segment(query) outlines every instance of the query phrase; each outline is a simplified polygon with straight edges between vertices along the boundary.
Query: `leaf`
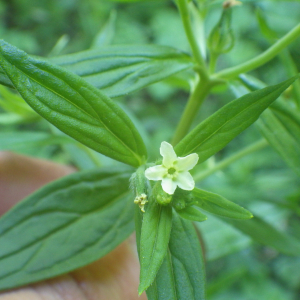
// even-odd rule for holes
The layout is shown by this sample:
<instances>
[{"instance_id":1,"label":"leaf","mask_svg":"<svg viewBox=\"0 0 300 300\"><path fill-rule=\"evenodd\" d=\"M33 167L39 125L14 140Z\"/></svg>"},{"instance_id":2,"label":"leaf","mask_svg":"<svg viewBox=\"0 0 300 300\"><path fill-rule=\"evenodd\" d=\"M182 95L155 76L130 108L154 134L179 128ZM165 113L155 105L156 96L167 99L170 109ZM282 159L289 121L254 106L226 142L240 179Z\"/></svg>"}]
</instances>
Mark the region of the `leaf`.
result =
<instances>
[{"instance_id":1,"label":"leaf","mask_svg":"<svg viewBox=\"0 0 300 300\"><path fill-rule=\"evenodd\" d=\"M110 97L114 97L127 94L134 91L169 77L181 71L189 69L193 67L193 62L190 56L176 49L167 46L151 45L134 45L114 46L107 46L94 50L89 50L76 53L55 57L48 59L50 63L59 65L78 75ZM0 68L0 83L12 87L14 87L5 74L2 73Z\"/></svg>"},{"instance_id":2,"label":"leaf","mask_svg":"<svg viewBox=\"0 0 300 300\"><path fill-rule=\"evenodd\" d=\"M185 137L180 142L175 148L176 153L180 156L185 156L191 153L196 153L199 155L199 159L198 163L200 163L216 153L224 147L235 137L258 119L259 115L287 88L298 78L298 75L279 84L255 91L241 97L227 104L200 124Z\"/></svg>"},{"instance_id":3,"label":"leaf","mask_svg":"<svg viewBox=\"0 0 300 300\"><path fill-rule=\"evenodd\" d=\"M300 175L300 141L296 140L286 127L285 124L280 121L273 112L269 109L264 112L258 120L257 124L260 130L263 135L268 141L273 148L277 151L286 163L299 177Z\"/></svg>"},{"instance_id":4,"label":"leaf","mask_svg":"<svg viewBox=\"0 0 300 300\"><path fill-rule=\"evenodd\" d=\"M205 269L202 255L202 251L196 231L191 222L182 219L175 213L173 216L172 230L169 245L169 250L153 284L147 289L147 296L149 300L204 300L205 298Z\"/></svg>"},{"instance_id":5,"label":"leaf","mask_svg":"<svg viewBox=\"0 0 300 300\"><path fill-rule=\"evenodd\" d=\"M283 232L279 231L269 224L260 218L255 216L255 217L249 220L235 220L226 218L222 218L223 221L230 224L245 234L249 236L254 240L261 244L275 248L278 251L284 254L296 256L299 256L300 250L300 240L297 239Z\"/></svg>"},{"instance_id":6,"label":"leaf","mask_svg":"<svg viewBox=\"0 0 300 300\"><path fill-rule=\"evenodd\" d=\"M34 147L39 147L47 145L59 144L76 143L74 140L69 138L65 136L60 136L43 132L27 131L23 131L19 132L6 132L0 133L0 151L5 150L16 150L23 149L29 147L36 146Z\"/></svg>"},{"instance_id":7,"label":"leaf","mask_svg":"<svg viewBox=\"0 0 300 300\"><path fill-rule=\"evenodd\" d=\"M248 219L254 217L249 211L238 205L232 202L217 194L198 189L199 188L194 188L193 195L197 201L196 205L202 209L214 214L225 217L237 219Z\"/></svg>"},{"instance_id":8,"label":"leaf","mask_svg":"<svg viewBox=\"0 0 300 300\"><path fill-rule=\"evenodd\" d=\"M93 171L76 173L54 182L42 188L17 205L0 219L0 289L6 289L53 277L73 270L88 264L102 257L112 250L133 232L133 205L132 196L128 191L128 182L130 174L128 169L111 167L106 169L98 169Z\"/></svg>"},{"instance_id":9,"label":"leaf","mask_svg":"<svg viewBox=\"0 0 300 300\"><path fill-rule=\"evenodd\" d=\"M140 284L138 290L140 294L150 286L154 279L165 257L167 252L171 228L172 222L172 208L170 205L164 206L157 204L153 198L150 198L148 205L146 206L143 218L139 243L140 263Z\"/></svg>"},{"instance_id":10,"label":"leaf","mask_svg":"<svg viewBox=\"0 0 300 300\"><path fill-rule=\"evenodd\" d=\"M61 68L50 64L44 61L35 59L30 57L24 52L10 45L3 41L0 41L0 60L1 66L13 83L15 87L29 105L39 114L62 131L87 146L107 156L125 163L136 167L142 164L146 156L146 149L141 137L135 127L125 113L113 102L98 90L79 77Z\"/></svg>"},{"instance_id":11,"label":"leaf","mask_svg":"<svg viewBox=\"0 0 300 300\"><path fill-rule=\"evenodd\" d=\"M207 216L202 213L196 208L190 206L181 210L177 210L177 212L180 216L181 217L188 220L193 221L202 222L206 220L207 220Z\"/></svg>"}]
</instances>

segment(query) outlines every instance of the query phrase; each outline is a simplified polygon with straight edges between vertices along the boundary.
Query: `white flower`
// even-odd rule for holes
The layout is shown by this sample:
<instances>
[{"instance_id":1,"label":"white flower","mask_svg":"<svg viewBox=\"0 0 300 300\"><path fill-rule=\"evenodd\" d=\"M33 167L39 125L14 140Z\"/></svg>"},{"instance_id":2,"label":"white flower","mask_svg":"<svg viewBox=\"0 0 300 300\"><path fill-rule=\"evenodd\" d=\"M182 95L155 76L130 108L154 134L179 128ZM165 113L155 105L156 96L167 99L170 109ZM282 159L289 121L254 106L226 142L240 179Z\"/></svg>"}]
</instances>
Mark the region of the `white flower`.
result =
<instances>
[{"instance_id":1,"label":"white flower","mask_svg":"<svg viewBox=\"0 0 300 300\"><path fill-rule=\"evenodd\" d=\"M161 184L164 191L170 195L174 194L175 189L178 185L181 189L188 190L193 190L195 185L194 179L188 171L192 169L196 165L198 161L198 155L195 153L189 155L185 157L177 157L172 145L166 142L161 142L160 153L163 158L162 165L153 166L145 170L145 175L147 179L152 180L162 180Z\"/></svg>"}]
</instances>

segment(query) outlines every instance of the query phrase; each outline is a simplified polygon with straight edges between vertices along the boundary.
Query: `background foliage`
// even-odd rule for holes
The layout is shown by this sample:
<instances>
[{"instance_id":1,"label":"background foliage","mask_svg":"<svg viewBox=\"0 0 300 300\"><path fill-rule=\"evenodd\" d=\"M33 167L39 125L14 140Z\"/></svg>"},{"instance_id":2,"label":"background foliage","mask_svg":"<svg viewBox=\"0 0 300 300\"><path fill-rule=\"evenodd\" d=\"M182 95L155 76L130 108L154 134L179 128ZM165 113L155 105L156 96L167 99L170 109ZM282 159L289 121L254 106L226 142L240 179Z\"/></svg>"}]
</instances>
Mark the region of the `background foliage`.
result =
<instances>
[{"instance_id":1,"label":"background foliage","mask_svg":"<svg viewBox=\"0 0 300 300\"><path fill-rule=\"evenodd\" d=\"M1 0L0 5L0 32L3 39L31 54L49 57L54 55L71 53L105 44L133 44L152 43L177 47L185 51L189 49L175 5L170 1L157 1L125 3L101 0L52 0ZM251 300L256 299L284 300L297 299L300 292L300 258L285 256L270 248L258 244L228 224L209 215L209 219L199 225L205 246L208 283L208 299L214 300L229 299ZM219 194L241 205L279 229L283 229L300 238L299 216L300 188L299 179L272 148L267 147L236 162L229 167L210 176L201 182L199 187ZM233 10L233 29L237 39L232 52L222 56L217 67L226 67L233 66L257 55L269 46L274 40L289 31L300 19L300 1L243 1L243 5ZM187 99L186 87L178 76L125 96L115 99L128 114L134 118L145 141L151 137L150 160L156 159L156 153L162 140L169 140ZM90 157L74 145L54 143L49 126L27 107L22 110L19 120L15 118L5 119L1 114L0 150L7 149L64 163L71 163L82 169L93 166ZM252 73L268 84L275 84L289 76L289 65L280 56ZM261 137L255 126L251 126L214 157L205 162L213 165L215 161L226 157ZM195 122L202 120L235 97L231 90L225 91L218 87L205 103ZM219 18L221 1L207 1L213 7L206 20L207 34ZM300 69L300 41L289 47L291 57ZM93 152L103 165L120 163ZM0 101L8 97L7 90L0 88ZM258 15L263 17L269 25L268 29L263 27ZM37 135L23 136L26 131L36 131ZM8 108L2 107L0 113L6 112Z\"/></svg>"}]
</instances>

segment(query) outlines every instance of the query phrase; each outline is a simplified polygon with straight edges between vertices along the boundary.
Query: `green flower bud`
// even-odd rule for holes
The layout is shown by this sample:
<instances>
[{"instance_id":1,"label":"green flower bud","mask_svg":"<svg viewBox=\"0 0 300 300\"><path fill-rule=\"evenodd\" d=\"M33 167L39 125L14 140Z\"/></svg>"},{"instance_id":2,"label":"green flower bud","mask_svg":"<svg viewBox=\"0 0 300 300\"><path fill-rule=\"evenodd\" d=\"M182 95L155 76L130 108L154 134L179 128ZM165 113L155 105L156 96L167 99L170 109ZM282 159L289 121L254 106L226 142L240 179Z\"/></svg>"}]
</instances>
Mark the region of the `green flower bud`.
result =
<instances>
[{"instance_id":1,"label":"green flower bud","mask_svg":"<svg viewBox=\"0 0 300 300\"><path fill-rule=\"evenodd\" d=\"M179 189L178 188L173 196L172 204L174 208L178 211L179 211L196 203L193 195L191 191L187 191Z\"/></svg>"},{"instance_id":2,"label":"green flower bud","mask_svg":"<svg viewBox=\"0 0 300 300\"><path fill-rule=\"evenodd\" d=\"M212 30L209 36L208 41L208 46L211 52L218 55L229 52L233 47L234 45L235 40L234 35L232 31L231 24L231 17L232 11L231 7L227 8L223 8L222 14L219 21L216 25Z\"/></svg>"},{"instance_id":3,"label":"green flower bud","mask_svg":"<svg viewBox=\"0 0 300 300\"><path fill-rule=\"evenodd\" d=\"M159 204L164 205L168 205L172 200L172 195L167 194L162 188L162 187L159 181L158 183L155 184L152 190L152 196L156 201Z\"/></svg>"}]
</instances>

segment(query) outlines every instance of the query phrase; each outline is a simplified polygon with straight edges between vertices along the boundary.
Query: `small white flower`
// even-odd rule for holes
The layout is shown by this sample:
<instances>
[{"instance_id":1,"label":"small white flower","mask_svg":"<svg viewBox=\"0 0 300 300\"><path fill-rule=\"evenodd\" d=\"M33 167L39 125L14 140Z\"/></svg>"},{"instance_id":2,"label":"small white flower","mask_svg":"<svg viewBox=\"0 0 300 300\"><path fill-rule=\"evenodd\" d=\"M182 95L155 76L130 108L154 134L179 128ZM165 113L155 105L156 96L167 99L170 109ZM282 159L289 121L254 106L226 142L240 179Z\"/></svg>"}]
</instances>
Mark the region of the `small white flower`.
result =
<instances>
[{"instance_id":1,"label":"small white flower","mask_svg":"<svg viewBox=\"0 0 300 300\"><path fill-rule=\"evenodd\" d=\"M161 184L164 191L170 195L174 194L176 188L178 185L181 189L188 190L193 190L195 185L194 179L188 171L192 169L196 165L198 161L198 155L195 153L189 155L185 157L177 157L172 145L166 142L161 142L160 153L163 158L162 165L151 167L145 170L145 175L147 179L152 180L162 180Z\"/></svg>"}]
</instances>

